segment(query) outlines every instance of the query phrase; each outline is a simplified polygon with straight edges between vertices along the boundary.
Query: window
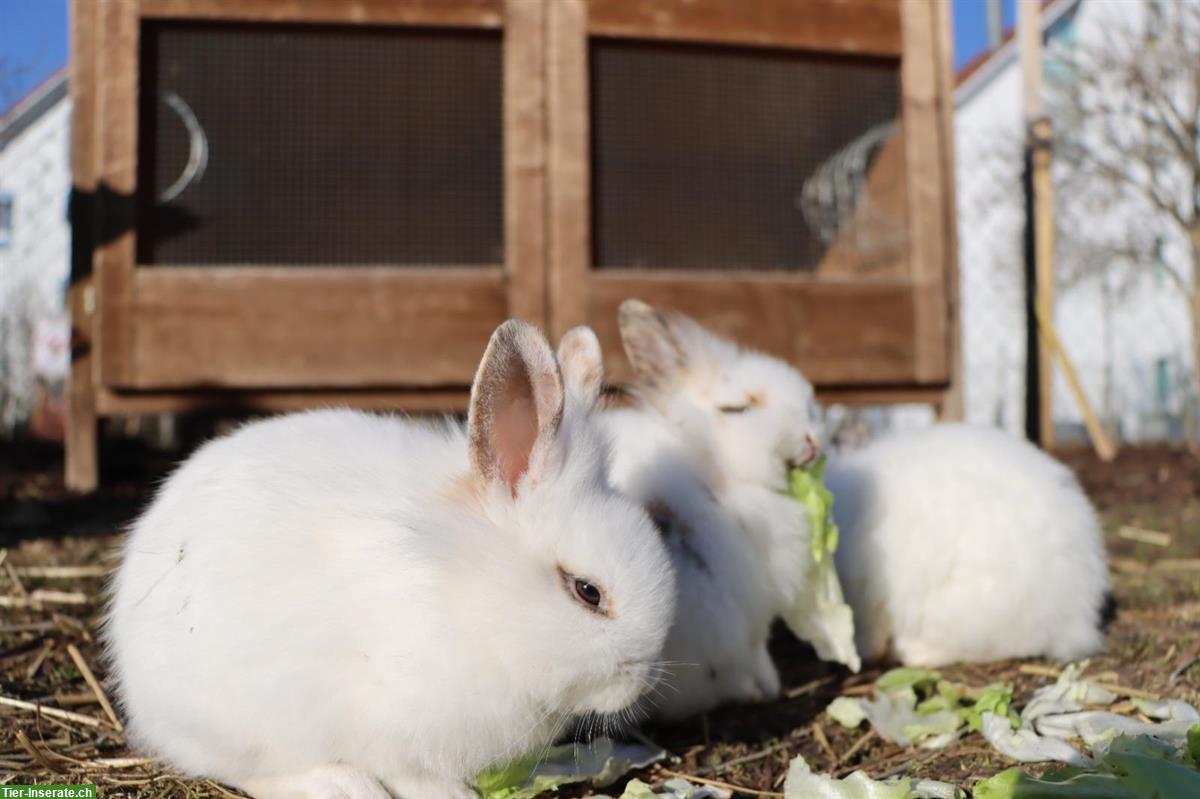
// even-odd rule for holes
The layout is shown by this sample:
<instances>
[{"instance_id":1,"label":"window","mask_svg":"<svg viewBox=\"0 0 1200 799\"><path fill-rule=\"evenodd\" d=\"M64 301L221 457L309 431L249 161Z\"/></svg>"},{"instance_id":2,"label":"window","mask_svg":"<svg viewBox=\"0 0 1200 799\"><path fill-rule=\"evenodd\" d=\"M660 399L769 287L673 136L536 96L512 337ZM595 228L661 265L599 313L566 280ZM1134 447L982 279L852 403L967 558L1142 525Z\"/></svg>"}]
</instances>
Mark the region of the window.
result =
<instances>
[{"instance_id":1,"label":"window","mask_svg":"<svg viewBox=\"0 0 1200 799\"><path fill-rule=\"evenodd\" d=\"M5 194L0 194L0 247L6 247L12 242L13 221L13 199L11 195Z\"/></svg>"},{"instance_id":2,"label":"window","mask_svg":"<svg viewBox=\"0 0 1200 799\"><path fill-rule=\"evenodd\" d=\"M1171 385L1170 364L1167 358L1160 358L1155 361L1155 368L1156 398L1160 409L1166 409L1171 399Z\"/></svg>"}]
</instances>

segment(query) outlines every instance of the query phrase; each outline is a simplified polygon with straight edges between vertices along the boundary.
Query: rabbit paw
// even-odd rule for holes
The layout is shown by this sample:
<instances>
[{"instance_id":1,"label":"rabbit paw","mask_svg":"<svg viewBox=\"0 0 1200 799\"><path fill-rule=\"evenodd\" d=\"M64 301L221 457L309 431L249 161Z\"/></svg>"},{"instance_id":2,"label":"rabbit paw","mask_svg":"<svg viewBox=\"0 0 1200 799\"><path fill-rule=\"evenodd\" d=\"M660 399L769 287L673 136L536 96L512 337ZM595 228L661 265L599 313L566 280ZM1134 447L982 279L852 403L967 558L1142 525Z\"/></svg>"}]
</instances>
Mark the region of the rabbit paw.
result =
<instances>
[{"instance_id":1,"label":"rabbit paw","mask_svg":"<svg viewBox=\"0 0 1200 799\"><path fill-rule=\"evenodd\" d=\"M329 765L296 775L264 777L245 780L238 786L256 799L393 799L378 781L365 772L346 766Z\"/></svg>"},{"instance_id":2,"label":"rabbit paw","mask_svg":"<svg viewBox=\"0 0 1200 799\"><path fill-rule=\"evenodd\" d=\"M761 696L764 701L773 701L779 697L781 690L781 682L778 672L765 643L755 654L754 670L756 683Z\"/></svg>"},{"instance_id":3,"label":"rabbit paw","mask_svg":"<svg viewBox=\"0 0 1200 799\"><path fill-rule=\"evenodd\" d=\"M383 781L395 799L480 799L477 793L462 782L428 775L415 775L406 774L385 777Z\"/></svg>"}]
</instances>

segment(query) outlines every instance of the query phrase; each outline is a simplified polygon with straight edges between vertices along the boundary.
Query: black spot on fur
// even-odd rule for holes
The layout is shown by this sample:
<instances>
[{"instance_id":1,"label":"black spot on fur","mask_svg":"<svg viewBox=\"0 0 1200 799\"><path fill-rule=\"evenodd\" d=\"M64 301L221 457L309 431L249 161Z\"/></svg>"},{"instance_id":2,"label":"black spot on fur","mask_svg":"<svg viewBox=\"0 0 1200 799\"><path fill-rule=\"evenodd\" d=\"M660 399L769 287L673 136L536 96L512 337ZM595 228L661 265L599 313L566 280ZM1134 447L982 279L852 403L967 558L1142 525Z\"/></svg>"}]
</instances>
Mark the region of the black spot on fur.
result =
<instances>
[{"instance_id":1,"label":"black spot on fur","mask_svg":"<svg viewBox=\"0 0 1200 799\"><path fill-rule=\"evenodd\" d=\"M1110 591L1105 593L1103 602L1100 613L1100 623L1102 631L1106 631L1115 619L1118 611L1118 606L1115 595Z\"/></svg>"},{"instance_id":2,"label":"black spot on fur","mask_svg":"<svg viewBox=\"0 0 1200 799\"><path fill-rule=\"evenodd\" d=\"M716 669L710 666L708 670L708 675L711 681L716 681L718 678L718 673Z\"/></svg>"}]
</instances>

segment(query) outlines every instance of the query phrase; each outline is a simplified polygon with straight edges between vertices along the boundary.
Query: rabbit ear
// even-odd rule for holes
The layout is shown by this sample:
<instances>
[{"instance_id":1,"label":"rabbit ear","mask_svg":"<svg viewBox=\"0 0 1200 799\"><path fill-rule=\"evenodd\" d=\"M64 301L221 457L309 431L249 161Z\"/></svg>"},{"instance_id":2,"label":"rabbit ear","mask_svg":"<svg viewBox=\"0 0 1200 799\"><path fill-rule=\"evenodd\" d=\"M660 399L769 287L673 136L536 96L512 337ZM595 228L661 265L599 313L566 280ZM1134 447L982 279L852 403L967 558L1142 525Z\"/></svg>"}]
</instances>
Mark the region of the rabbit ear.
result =
<instances>
[{"instance_id":1,"label":"rabbit ear","mask_svg":"<svg viewBox=\"0 0 1200 799\"><path fill-rule=\"evenodd\" d=\"M493 334L481 362L472 387L468 417L469 454L472 467L476 474L485 480L501 479L515 497L520 480L529 469L540 442L542 453L557 433L563 413L564 395L560 370L547 340L534 326L518 320L509 320L499 326Z\"/></svg>"},{"instance_id":2,"label":"rabbit ear","mask_svg":"<svg viewBox=\"0 0 1200 799\"><path fill-rule=\"evenodd\" d=\"M599 396L603 380L603 365L601 347L595 334L588 326L577 326L568 331L560 341L557 353L567 390L590 403L594 403Z\"/></svg>"},{"instance_id":3,"label":"rabbit ear","mask_svg":"<svg viewBox=\"0 0 1200 799\"><path fill-rule=\"evenodd\" d=\"M625 352L640 381L654 388L667 390L678 381L686 369L686 357L667 319L653 307L637 299L628 299L621 303L619 311L619 328Z\"/></svg>"}]
</instances>

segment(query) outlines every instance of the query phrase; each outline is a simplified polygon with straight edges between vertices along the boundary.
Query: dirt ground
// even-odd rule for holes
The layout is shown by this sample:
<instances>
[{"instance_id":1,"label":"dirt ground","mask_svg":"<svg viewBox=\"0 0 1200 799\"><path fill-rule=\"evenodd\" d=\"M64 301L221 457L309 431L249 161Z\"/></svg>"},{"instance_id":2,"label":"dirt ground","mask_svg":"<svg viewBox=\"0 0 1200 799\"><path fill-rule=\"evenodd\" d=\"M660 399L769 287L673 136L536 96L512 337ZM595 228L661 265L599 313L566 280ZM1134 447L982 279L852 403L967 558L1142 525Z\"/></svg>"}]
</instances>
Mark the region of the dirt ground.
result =
<instances>
[{"instance_id":1,"label":"dirt ground","mask_svg":"<svg viewBox=\"0 0 1200 799\"><path fill-rule=\"evenodd\" d=\"M0 715L0 783L96 783L106 797L212 797L237 795L214 783L181 779L130 752L102 700L105 674L95 640L104 580L119 525L135 515L148 496L149 487L170 468L173 456L129 445L106 446L105 489L89 498L72 497L62 488L60 453L52 447L24 445L0 455ZM1090 663L1088 671L1150 696L1200 701L1200 460L1186 449L1160 446L1124 450L1115 463L1103 464L1083 449L1058 453L1079 475L1103 516L1119 613L1109 630L1107 652ZM864 727L846 731L821 712L836 695L864 690L889 664L874 664L857 675L816 661L809 649L781 632L772 645L787 688L785 697L771 704L727 708L684 724L648 727L644 733L678 758L641 774L651 781L664 777L663 768L770 795L779 793L790 759L802 752L815 770L843 775L859 768L876 777L898 774L946 780L965 788L1011 765L975 733L944 750L907 749L880 741ZM942 669L945 678L975 686L1003 680L1014 684L1016 704L1022 706L1034 689L1051 681L1048 663L1012 661Z\"/></svg>"}]
</instances>

